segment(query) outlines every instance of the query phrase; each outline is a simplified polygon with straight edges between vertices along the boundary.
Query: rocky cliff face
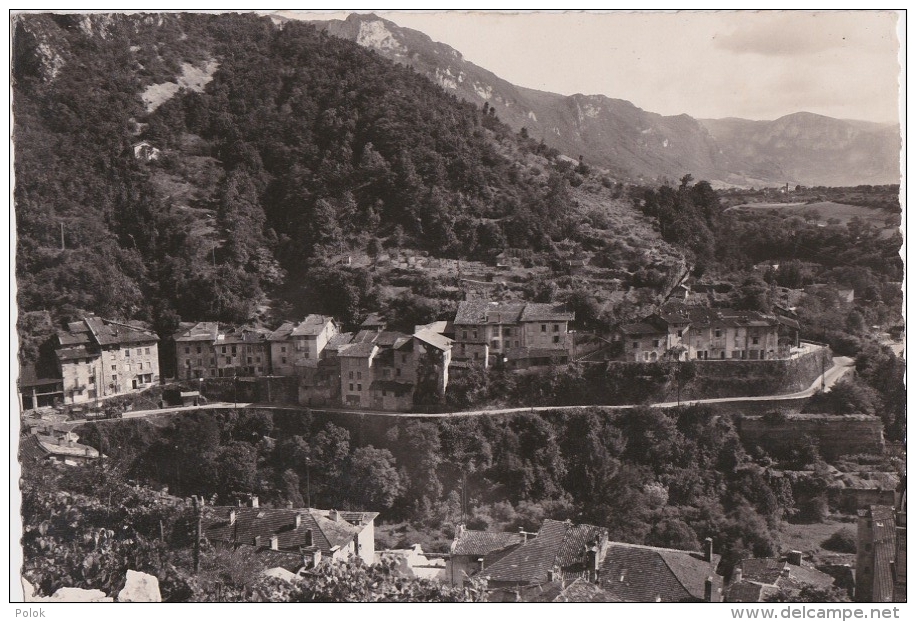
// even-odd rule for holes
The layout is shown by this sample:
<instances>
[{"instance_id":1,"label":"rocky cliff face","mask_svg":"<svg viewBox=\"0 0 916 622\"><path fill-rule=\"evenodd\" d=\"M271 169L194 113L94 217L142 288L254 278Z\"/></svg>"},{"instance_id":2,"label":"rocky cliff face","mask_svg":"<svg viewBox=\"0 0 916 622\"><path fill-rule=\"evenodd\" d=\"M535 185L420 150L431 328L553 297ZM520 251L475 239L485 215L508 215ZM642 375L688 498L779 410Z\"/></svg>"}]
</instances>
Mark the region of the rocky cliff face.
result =
<instances>
[{"instance_id":1,"label":"rocky cliff face","mask_svg":"<svg viewBox=\"0 0 916 622\"><path fill-rule=\"evenodd\" d=\"M529 134L573 157L583 156L588 163L604 167L621 178L655 180L659 177L677 179L687 172L720 186L733 185L757 186L766 184L843 185L899 183L899 128L842 120L805 113L794 114L774 121L752 121L741 119L697 120L687 115L664 116L640 109L627 101L599 95L562 95L519 87L464 59L459 52L422 34L373 15L352 15L344 20L313 23L333 35L357 42L396 62L406 64L460 98L481 106L486 102L500 118L518 131L525 127Z\"/></svg>"}]
</instances>

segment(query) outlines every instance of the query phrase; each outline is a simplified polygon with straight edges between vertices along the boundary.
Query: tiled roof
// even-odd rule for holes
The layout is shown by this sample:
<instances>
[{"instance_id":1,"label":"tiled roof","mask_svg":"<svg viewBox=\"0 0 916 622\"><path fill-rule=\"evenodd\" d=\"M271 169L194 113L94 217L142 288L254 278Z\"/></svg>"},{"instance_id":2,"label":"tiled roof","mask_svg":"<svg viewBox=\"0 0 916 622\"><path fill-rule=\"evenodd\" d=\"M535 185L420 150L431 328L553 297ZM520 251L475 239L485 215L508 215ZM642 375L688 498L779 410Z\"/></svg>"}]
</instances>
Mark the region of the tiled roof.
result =
<instances>
[{"instance_id":1,"label":"tiled roof","mask_svg":"<svg viewBox=\"0 0 916 622\"><path fill-rule=\"evenodd\" d=\"M177 332L174 336L175 342L187 342L208 341L212 342L216 340L219 330L218 322L200 322L189 328Z\"/></svg>"},{"instance_id":2,"label":"tiled roof","mask_svg":"<svg viewBox=\"0 0 916 622\"><path fill-rule=\"evenodd\" d=\"M325 350L336 351L342 346L348 344L352 341L354 336L353 333L337 333L328 342L325 347Z\"/></svg>"},{"instance_id":3,"label":"tiled roof","mask_svg":"<svg viewBox=\"0 0 916 622\"><path fill-rule=\"evenodd\" d=\"M518 533L492 532L472 530L465 530L457 535L451 546L451 554L457 556L472 556L483 557L495 551L499 551L509 547L524 543L524 536Z\"/></svg>"},{"instance_id":4,"label":"tiled roof","mask_svg":"<svg viewBox=\"0 0 916 622\"><path fill-rule=\"evenodd\" d=\"M505 303L481 301L462 301L459 305L454 321L454 325L467 325L484 324L490 322L511 323L541 321L570 321L574 319L574 314L568 311L564 305L549 303L537 303L515 302Z\"/></svg>"},{"instance_id":5,"label":"tiled roof","mask_svg":"<svg viewBox=\"0 0 916 622\"><path fill-rule=\"evenodd\" d=\"M90 349L85 346L77 346L58 349L55 354L60 361L66 361L87 358L94 358L100 356L98 352Z\"/></svg>"},{"instance_id":6,"label":"tiled roof","mask_svg":"<svg viewBox=\"0 0 916 622\"><path fill-rule=\"evenodd\" d=\"M543 524L536 538L523 544L488 568L483 572L493 583L507 583L521 585L542 583L548 580L548 572L557 566L565 579L577 578L585 574L586 549L597 538L606 538L606 529L589 525L580 525L547 519Z\"/></svg>"},{"instance_id":7,"label":"tiled roof","mask_svg":"<svg viewBox=\"0 0 916 622\"><path fill-rule=\"evenodd\" d=\"M111 345L147 343L155 342L160 339L151 331L141 326L131 325L93 317L84 320L95 340L102 346Z\"/></svg>"},{"instance_id":8,"label":"tiled roof","mask_svg":"<svg viewBox=\"0 0 916 622\"><path fill-rule=\"evenodd\" d=\"M268 341L281 341L287 339L292 332L295 326L292 322L284 322L281 326L271 333L268 337Z\"/></svg>"},{"instance_id":9,"label":"tiled roof","mask_svg":"<svg viewBox=\"0 0 916 622\"><path fill-rule=\"evenodd\" d=\"M240 343L245 344L265 342L272 333L266 329L255 327L246 326L237 328L226 332L222 340L222 343L230 344L235 343Z\"/></svg>"},{"instance_id":10,"label":"tiled roof","mask_svg":"<svg viewBox=\"0 0 916 622\"><path fill-rule=\"evenodd\" d=\"M793 590L797 590L807 584L823 587L833 585L834 578L814 568L792 564L782 559L776 558L741 559L736 568L740 569L743 581L747 581Z\"/></svg>"},{"instance_id":11,"label":"tiled roof","mask_svg":"<svg viewBox=\"0 0 916 622\"><path fill-rule=\"evenodd\" d=\"M647 322L639 322L635 323L625 324L620 325L619 330L627 335L637 335L660 334L666 333L666 331Z\"/></svg>"},{"instance_id":12,"label":"tiled roof","mask_svg":"<svg viewBox=\"0 0 916 622\"><path fill-rule=\"evenodd\" d=\"M451 349L452 345L452 341L441 334L428 329L421 329L414 334L413 337L441 351L447 351Z\"/></svg>"},{"instance_id":13,"label":"tiled roof","mask_svg":"<svg viewBox=\"0 0 916 622\"><path fill-rule=\"evenodd\" d=\"M755 311L741 311L730 309L715 309L703 307L689 307L688 312L691 324L701 328L714 326L731 327L761 327L776 326L778 322L775 316L765 315Z\"/></svg>"},{"instance_id":14,"label":"tiled roof","mask_svg":"<svg viewBox=\"0 0 916 622\"><path fill-rule=\"evenodd\" d=\"M340 346L338 353L338 357L349 358L368 358L376 348L375 344L369 342L367 343L353 343Z\"/></svg>"},{"instance_id":15,"label":"tiled roof","mask_svg":"<svg viewBox=\"0 0 916 622\"><path fill-rule=\"evenodd\" d=\"M300 323L294 328L291 334L293 336L316 336L326 329L327 324L333 322L333 318L329 316L325 316L316 314L310 314Z\"/></svg>"},{"instance_id":16,"label":"tiled roof","mask_svg":"<svg viewBox=\"0 0 916 622\"><path fill-rule=\"evenodd\" d=\"M378 512L343 511L342 511L338 512L342 518L353 525L360 526L367 525L380 515Z\"/></svg>"},{"instance_id":17,"label":"tiled roof","mask_svg":"<svg viewBox=\"0 0 916 622\"><path fill-rule=\"evenodd\" d=\"M894 587L894 580L891 570L891 563L896 561L896 530L895 517L893 508L886 506L870 506L868 511L873 524L873 559L874 585L872 594L873 600L892 596Z\"/></svg>"},{"instance_id":18,"label":"tiled roof","mask_svg":"<svg viewBox=\"0 0 916 622\"><path fill-rule=\"evenodd\" d=\"M600 585L621 602L692 602L704 600L706 579L712 576L714 600L722 586L722 578L713 572L720 556L714 556L712 562L705 561L701 553L613 542L610 545L600 570Z\"/></svg>"},{"instance_id":19,"label":"tiled roof","mask_svg":"<svg viewBox=\"0 0 916 622\"><path fill-rule=\"evenodd\" d=\"M31 434L24 437L20 437L19 450L19 459L21 463L39 462L45 459L49 454L41 445L35 435Z\"/></svg>"},{"instance_id":20,"label":"tiled roof","mask_svg":"<svg viewBox=\"0 0 916 622\"><path fill-rule=\"evenodd\" d=\"M381 314L377 313L370 313L368 317L361 323L360 328L366 328L385 327L387 323L385 319Z\"/></svg>"},{"instance_id":21,"label":"tiled roof","mask_svg":"<svg viewBox=\"0 0 916 622\"><path fill-rule=\"evenodd\" d=\"M34 364L20 365L19 378L18 382L20 387L28 387L62 383L62 379L58 377L39 377L36 368Z\"/></svg>"},{"instance_id":22,"label":"tiled roof","mask_svg":"<svg viewBox=\"0 0 916 622\"><path fill-rule=\"evenodd\" d=\"M256 536L260 538L260 546L269 547L271 536L278 536L278 550L298 551L300 547L308 546L307 535L310 529L312 534L312 545L319 547L323 554L331 555L333 548L346 546L364 528L364 524L357 526L345 520L331 520L326 511L311 509L279 509L220 506L207 509L204 521L204 535L208 540L242 545L254 545ZM230 511L235 511L236 517L234 524L229 524ZM300 516L300 527L295 527L296 515Z\"/></svg>"},{"instance_id":23,"label":"tiled roof","mask_svg":"<svg viewBox=\"0 0 916 622\"><path fill-rule=\"evenodd\" d=\"M767 592L775 591L777 588L764 586L765 585L744 580L735 583L731 583L726 589L724 594L726 602L737 603L763 602L764 597Z\"/></svg>"}]
</instances>

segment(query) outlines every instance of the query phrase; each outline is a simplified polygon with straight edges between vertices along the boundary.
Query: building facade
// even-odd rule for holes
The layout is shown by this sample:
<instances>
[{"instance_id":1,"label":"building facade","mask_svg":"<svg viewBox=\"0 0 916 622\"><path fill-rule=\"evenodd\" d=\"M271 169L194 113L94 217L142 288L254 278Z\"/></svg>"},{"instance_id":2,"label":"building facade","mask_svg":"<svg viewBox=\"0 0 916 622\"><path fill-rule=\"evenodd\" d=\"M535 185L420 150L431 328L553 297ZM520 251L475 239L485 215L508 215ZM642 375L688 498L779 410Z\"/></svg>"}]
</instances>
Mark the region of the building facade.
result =
<instances>
[{"instance_id":1,"label":"building facade","mask_svg":"<svg viewBox=\"0 0 916 622\"><path fill-rule=\"evenodd\" d=\"M452 358L464 366L476 364L485 366L508 363L510 353L514 362L533 358L549 360L553 358L569 359L573 348L573 340L568 326L575 316L563 306L546 303L465 301L460 303L453 323L455 339ZM528 367L523 363L519 362L518 367Z\"/></svg>"},{"instance_id":2,"label":"building facade","mask_svg":"<svg viewBox=\"0 0 916 622\"><path fill-rule=\"evenodd\" d=\"M215 322L201 322L181 329L174 337L176 345L177 372L180 379L200 379L222 377L247 377L268 375L271 373L269 331L260 328L246 327L231 329L223 329Z\"/></svg>"},{"instance_id":3,"label":"building facade","mask_svg":"<svg viewBox=\"0 0 916 622\"><path fill-rule=\"evenodd\" d=\"M144 327L92 317L68 324L67 330L58 332L56 339L56 356L62 382L64 404L75 404L89 402L107 397L144 390L159 382L158 335Z\"/></svg>"},{"instance_id":4,"label":"building facade","mask_svg":"<svg viewBox=\"0 0 916 622\"><path fill-rule=\"evenodd\" d=\"M297 366L302 367L308 365L307 361L316 361L320 359L326 346L340 331L337 323L332 317L315 314L311 314L298 324L287 322L269 335L271 368L274 375L288 376L297 375Z\"/></svg>"}]
</instances>

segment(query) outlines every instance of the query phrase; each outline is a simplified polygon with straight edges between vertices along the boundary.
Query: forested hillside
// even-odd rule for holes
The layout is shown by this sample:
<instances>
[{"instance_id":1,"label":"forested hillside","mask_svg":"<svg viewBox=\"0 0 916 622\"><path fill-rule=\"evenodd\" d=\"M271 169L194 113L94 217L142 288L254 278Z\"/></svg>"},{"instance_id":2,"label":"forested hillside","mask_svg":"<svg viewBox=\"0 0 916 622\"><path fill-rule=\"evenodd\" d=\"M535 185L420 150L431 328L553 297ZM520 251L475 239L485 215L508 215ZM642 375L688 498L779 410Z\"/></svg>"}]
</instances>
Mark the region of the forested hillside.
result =
<instances>
[{"instance_id":1,"label":"forested hillside","mask_svg":"<svg viewBox=\"0 0 916 622\"><path fill-rule=\"evenodd\" d=\"M492 115L454 98L421 76L346 41L322 34L309 25L291 23L280 29L268 19L251 16L173 14L146 16L19 16L15 24L14 81L18 300L24 316L20 329L44 325L29 313L48 309L53 324L87 312L149 321L163 334L180 319L247 321L272 290L295 290L312 278L328 289L369 291L352 272L338 270L330 276L318 267L334 255L373 244L408 245L449 257L479 256L509 246L542 250L563 237L571 203L564 178L517 166L502 152L539 146L512 133ZM186 68L214 67L217 72L203 90L182 89L152 110L142 95L151 85L167 85ZM135 158L130 145L145 139L162 154L151 162Z\"/></svg>"}]
</instances>

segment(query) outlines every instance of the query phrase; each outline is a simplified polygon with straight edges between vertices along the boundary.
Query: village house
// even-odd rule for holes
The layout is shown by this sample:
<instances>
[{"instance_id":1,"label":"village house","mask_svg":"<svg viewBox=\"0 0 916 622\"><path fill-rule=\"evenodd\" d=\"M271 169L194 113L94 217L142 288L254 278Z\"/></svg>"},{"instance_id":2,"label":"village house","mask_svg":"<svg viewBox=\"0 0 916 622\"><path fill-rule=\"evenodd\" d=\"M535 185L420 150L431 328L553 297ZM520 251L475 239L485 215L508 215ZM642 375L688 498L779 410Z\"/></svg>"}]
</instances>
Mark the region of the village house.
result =
<instances>
[{"instance_id":1,"label":"village house","mask_svg":"<svg viewBox=\"0 0 916 622\"><path fill-rule=\"evenodd\" d=\"M307 366L306 361L317 361L332 338L340 332L338 323L331 317L315 314L311 314L298 324L286 322L269 335L271 368L274 375L283 376L301 375L303 367Z\"/></svg>"},{"instance_id":2,"label":"village house","mask_svg":"<svg viewBox=\"0 0 916 622\"><path fill-rule=\"evenodd\" d=\"M856 565L855 580L855 601L860 602L906 602L906 488L904 479L901 483L899 498L896 506L887 506L873 505L858 512Z\"/></svg>"},{"instance_id":3,"label":"village house","mask_svg":"<svg viewBox=\"0 0 916 622\"><path fill-rule=\"evenodd\" d=\"M316 565L322 560L346 560L351 557L358 557L368 564L375 563L374 521L379 513L373 512L322 510L311 508L260 508L255 496L250 507L223 506L205 507L202 513L202 536L211 543L218 543L234 547L252 547L256 553L271 555L271 565L282 565L282 557L288 558L293 570Z\"/></svg>"},{"instance_id":4,"label":"village house","mask_svg":"<svg viewBox=\"0 0 916 622\"><path fill-rule=\"evenodd\" d=\"M556 363L563 364L569 361L573 347L573 338L567 327L575 315L564 306L550 303L505 302L461 301L453 323L455 338L453 358L461 367L476 364L486 367L492 364L504 364L511 368L523 369Z\"/></svg>"},{"instance_id":5,"label":"village house","mask_svg":"<svg viewBox=\"0 0 916 622\"><path fill-rule=\"evenodd\" d=\"M147 141L141 141L131 145L131 148L134 158L141 161L148 162L158 159L160 154L160 150Z\"/></svg>"},{"instance_id":6,"label":"village house","mask_svg":"<svg viewBox=\"0 0 916 622\"><path fill-rule=\"evenodd\" d=\"M67 330L57 332L55 353L62 382L64 404L77 404L146 389L159 382L158 335L144 327L91 317L69 323Z\"/></svg>"},{"instance_id":7,"label":"village house","mask_svg":"<svg viewBox=\"0 0 916 622\"><path fill-rule=\"evenodd\" d=\"M224 329L215 322L202 322L189 326L183 326L175 335L177 367L178 377L182 379L199 379L221 377L244 377L261 376L270 374L270 345L267 339L269 332L263 329L251 327Z\"/></svg>"},{"instance_id":8,"label":"village house","mask_svg":"<svg viewBox=\"0 0 916 622\"><path fill-rule=\"evenodd\" d=\"M62 378L50 374L46 377L42 376L35 364L21 365L18 381L18 391L20 398L20 410L30 410L45 407L53 406L57 403L62 403L64 395Z\"/></svg>"},{"instance_id":9,"label":"village house","mask_svg":"<svg viewBox=\"0 0 916 622\"><path fill-rule=\"evenodd\" d=\"M730 309L712 309L700 307L681 307L676 309L660 311L639 322L619 325L615 338L622 343L625 361L652 362L660 360L762 360L788 357L791 347L797 345L797 323L785 318L782 322L775 316L753 311L738 311ZM780 327L787 327L790 331L780 341Z\"/></svg>"},{"instance_id":10,"label":"village house","mask_svg":"<svg viewBox=\"0 0 916 622\"><path fill-rule=\"evenodd\" d=\"M24 464L48 461L71 466L79 466L98 459L101 454L94 448L77 442L80 437L72 431L48 430L21 437L19 449L19 458Z\"/></svg>"},{"instance_id":11,"label":"village house","mask_svg":"<svg viewBox=\"0 0 916 622\"><path fill-rule=\"evenodd\" d=\"M365 329L356 334L352 342L339 346L337 354L340 364L341 401L344 406L382 410L412 410L416 399L430 401L444 396L448 381L448 371L451 361L452 341L429 328L421 327L413 336L394 331Z\"/></svg>"},{"instance_id":12,"label":"village house","mask_svg":"<svg viewBox=\"0 0 916 622\"><path fill-rule=\"evenodd\" d=\"M587 594L583 599L616 602L720 602L722 590L722 577L716 573L720 557L712 552L712 540L707 539L701 552L687 551L609 541L606 528L547 519L535 537L514 545L479 574L488 578L488 587L494 590L493 600L510 600L539 599L535 591L551 592L550 586L559 582L562 587L571 581L596 585L600 591ZM477 538L471 537L468 544L473 544ZM496 545L506 544L501 537ZM456 538L456 548L462 543Z\"/></svg>"},{"instance_id":13,"label":"village house","mask_svg":"<svg viewBox=\"0 0 916 622\"><path fill-rule=\"evenodd\" d=\"M533 537L537 534L528 534L522 531L513 533L469 530L462 523L458 528L454 539L450 547L450 555L446 563L445 574L449 583L454 586L462 586L467 579L487 569L526 541L528 535Z\"/></svg>"},{"instance_id":14,"label":"village house","mask_svg":"<svg viewBox=\"0 0 916 622\"><path fill-rule=\"evenodd\" d=\"M796 596L805 585L821 588L828 588L834 585L835 578L812 567L804 565L801 551L792 551L784 558L754 558L741 560L734 568L731 579L725 593L725 602L764 602L766 598L782 591Z\"/></svg>"}]
</instances>

